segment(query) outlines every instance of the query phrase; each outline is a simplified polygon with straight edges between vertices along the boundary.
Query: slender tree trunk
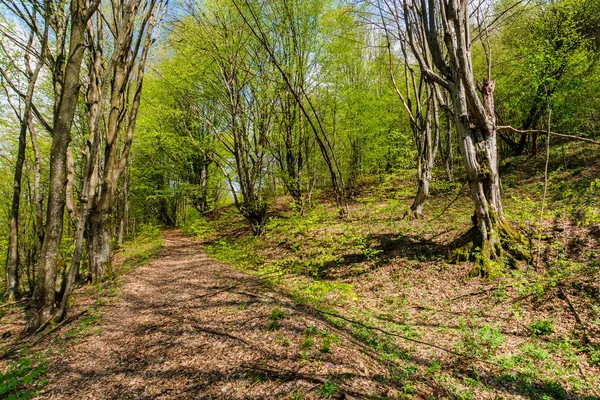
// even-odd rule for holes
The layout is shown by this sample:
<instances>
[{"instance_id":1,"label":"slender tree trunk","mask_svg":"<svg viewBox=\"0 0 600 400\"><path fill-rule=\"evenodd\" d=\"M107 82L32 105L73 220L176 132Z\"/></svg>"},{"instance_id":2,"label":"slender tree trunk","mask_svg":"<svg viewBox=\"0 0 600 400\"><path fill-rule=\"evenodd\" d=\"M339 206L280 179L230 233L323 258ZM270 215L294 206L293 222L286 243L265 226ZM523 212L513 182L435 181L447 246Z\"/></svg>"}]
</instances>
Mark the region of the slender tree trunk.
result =
<instances>
[{"instance_id":1,"label":"slender tree trunk","mask_svg":"<svg viewBox=\"0 0 600 400\"><path fill-rule=\"evenodd\" d=\"M123 211L119 223L118 233L117 238L117 242L120 246L124 241L127 235L127 230L129 214L129 174L130 170L129 166L124 170L123 192L123 196L122 200L123 206ZM206 209L206 195L204 195L203 209Z\"/></svg>"},{"instance_id":2,"label":"slender tree trunk","mask_svg":"<svg viewBox=\"0 0 600 400\"><path fill-rule=\"evenodd\" d=\"M34 174L34 197L36 213L35 224L35 230L38 242L36 247L39 251L44 239L43 212L43 200L40 189L41 171L41 156L37 140L37 135L33 124L30 128L30 134L35 161ZM35 262L36 257L32 260Z\"/></svg>"},{"instance_id":3,"label":"slender tree trunk","mask_svg":"<svg viewBox=\"0 0 600 400\"><path fill-rule=\"evenodd\" d=\"M419 157L418 166L417 193L411 206L411 217L416 219L423 218L423 211L427 197L429 196L429 188L432 177L433 165L433 159L427 158Z\"/></svg>"},{"instance_id":4,"label":"slender tree trunk","mask_svg":"<svg viewBox=\"0 0 600 400\"><path fill-rule=\"evenodd\" d=\"M438 104L436 98L431 96L431 91L436 90L430 87L428 90L430 92L424 125L420 130L422 135L419 148L417 175L417 193L411 207L411 217L417 219L423 217L423 210L426 200L429 195L429 188L433 173L434 163L437 154L439 142Z\"/></svg>"},{"instance_id":5,"label":"slender tree trunk","mask_svg":"<svg viewBox=\"0 0 600 400\"><path fill-rule=\"evenodd\" d=\"M25 115L21 123L18 145L17 159L15 165L15 171L13 183L13 196L11 210L10 226L9 245L8 264L6 273L8 301L14 300L18 293L18 277L19 255L18 240L20 199L21 195L21 184L23 167L25 159L26 138L28 121L29 117ZM28 106L25 112L28 115Z\"/></svg>"},{"instance_id":6,"label":"slender tree trunk","mask_svg":"<svg viewBox=\"0 0 600 400\"><path fill-rule=\"evenodd\" d=\"M33 48L34 36L33 31L30 35L25 50L25 65L28 83L24 101L25 103L23 115L20 118L20 130L19 134L17 156L13 184L13 195L11 209L9 239L7 272L6 277L8 301L13 300L18 294L19 278L18 274L19 260L19 216L22 174L25 160L25 154L28 129L33 132L33 120L32 115L33 99L35 88L39 74L44 63L43 58L45 58L48 33L48 22L45 20L41 48L40 58L32 71L30 63Z\"/></svg>"}]
</instances>

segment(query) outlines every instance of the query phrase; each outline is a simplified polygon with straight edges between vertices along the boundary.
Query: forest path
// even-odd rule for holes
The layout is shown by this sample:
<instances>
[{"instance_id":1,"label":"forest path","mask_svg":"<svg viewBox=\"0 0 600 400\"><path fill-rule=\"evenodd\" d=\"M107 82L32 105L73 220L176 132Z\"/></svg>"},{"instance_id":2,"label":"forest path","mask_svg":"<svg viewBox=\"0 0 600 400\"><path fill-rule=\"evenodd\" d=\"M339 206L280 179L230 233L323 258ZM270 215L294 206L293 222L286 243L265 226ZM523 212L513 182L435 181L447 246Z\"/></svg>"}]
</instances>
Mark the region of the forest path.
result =
<instances>
[{"instance_id":1,"label":"forest path","mask_svg":"<svg viewBox=\"0 0 600 400\"><path fill-rule=\"evenodd\" d=\"M315 327L321 332L333 328L280 292L264 285L260 280L211 260L195 241L182 235L178 230L164 231L164 246L151 262L126 275L121 298L105 307L97 329L91 335L69 344L67 350L50 366L49 383L39 398L64 399L128 399L181 398L260 399L288 398L292 393L303 392L305 398L321 398L318 389L334 375L346 377L334 385L339 389L338 398L352 398L385 391L373 378L384 372L378 362L361 352L360 345L347 336L333 342L328 353L318 346L322 336L314 335L314 344L307 346L307 327ZM269 329L273 307L279 307L285 315L276 331Z\"/></svg>"}]
</instances>

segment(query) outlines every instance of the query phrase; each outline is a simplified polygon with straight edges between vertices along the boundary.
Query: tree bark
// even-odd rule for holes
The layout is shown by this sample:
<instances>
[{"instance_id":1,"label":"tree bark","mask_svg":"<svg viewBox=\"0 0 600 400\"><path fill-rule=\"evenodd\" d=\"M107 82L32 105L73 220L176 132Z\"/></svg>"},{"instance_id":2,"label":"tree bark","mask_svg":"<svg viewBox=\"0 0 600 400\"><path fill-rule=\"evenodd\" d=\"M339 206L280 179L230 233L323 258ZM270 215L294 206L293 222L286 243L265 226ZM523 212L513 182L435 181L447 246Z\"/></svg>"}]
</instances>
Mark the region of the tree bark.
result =
<instances>
[{"instance_id":1,"label":"tree bark","mask_svg":"<svg viewBox=\"0 0 600 400\"><path fill-rule=\"evenodd\" d=\"M111 64L109 108L105 134L103 164L100 189L93 198L87 227L88 253L90 269L93 281L97 282L103 279L106 273L111 274L110 253L113 228L113 213L116 192L120 178L127 165L140 103L144 72L148 53L158 33L165 5L163 1L149 0L132 0L128 2L118 2L112 3L113 20L121 23L111 29L117 34L113 60ZM100 102L105 98L101 95Z\"/></svg>"},{"instance_id":2,"label":"tree bark","mask_svg":"<svg viewBox=\"0 0 600 400\"><path fill-rule=\"evenodd\" d=\"M500 193L500 181L498 170L496 123L493 96L495 82L489 77L479 84L475 84L471 55L471 43L469 23L468 0L459 0L448 2L439 0L405 1L404 14L407 21L407 32L411 47L423 74L444 88L450 93L461 155L467 173L471 196L475 207L473 235L473 244L467 257L476 261L471 275L490 276L503 273L501 261L510 252L509 260L530 259L523 237L508 224L504 217ZM425 54L430 54L439 73L433 70L426 60ZM443 29L443 35L438 32Z\"/></svg>"},{"instance_id":3,"label":"tree bark","mask_svg":"<svg viewBox=\"0 0 600 400\"><path fill-rule=\"evenodd\" d=\"M28 82L27 88L24 100L25 105L22 117L18 116L20 120L20 129L18 142L18 146L13 183L13 195L11 208L9 237L8 260L6 275L8 301L13 301L18 294L19 278L18 270L19 264L19 252L18 248L19 238L19 215L21 192L21 185L23 168L25 160L25 154L27 138L27 132L33 130L33 116L32 112L34 91L36 86L38 77L44 62L43 58L45 58L48 33L48 24L45 20L43 35L41 39L41 54L34 69L31 68L31 58L33 50L35 32L31 32L25 49L25 65ZM40 186L38 181L36 186ZM36 165L38 160L36 157Z\"/></svg>"},{"instance_id":4,"label":"tree bark","mask_svg":"<svg viewBox=\"0 0 600 400\"><path fill-rule=\"evenodd\" d=\"M23 167L25 159L25 154L27 127L29 119L28 114L28 106L26 105L25 115L21 125L18 143L18 148L13 184L13 194L11 210L9 242L9 246L8 263L6 273L7 291L8 301L13 301L18 294L18 289L19 281L18 277L19 255L18 243L19 231L19 214L21 191L21 183Z\"/></svg>"},{"instance_id":5,"label":"tree bark","mask_svg":"<svg viewBox=\"0 0 600 400\"><path fill-rule=\"evenodd\" d=\"M58 254L63 232L63 220L66 195L67 151L71 138L71 129L77 104L80 85L79 78L85 47L85 32L87 21L96 10L98 2L86 9L84 1L80 0L72 0L70 5L71 21L69 44L69 55L65 64L63 84L61 87L60 100L55 111L50 158L50 174L46 224L44 242L42 246L33 296L33 314L29 326L29 331L34 332L46 325L53 315L54 309Z\"/></svg>"}]
</instances>

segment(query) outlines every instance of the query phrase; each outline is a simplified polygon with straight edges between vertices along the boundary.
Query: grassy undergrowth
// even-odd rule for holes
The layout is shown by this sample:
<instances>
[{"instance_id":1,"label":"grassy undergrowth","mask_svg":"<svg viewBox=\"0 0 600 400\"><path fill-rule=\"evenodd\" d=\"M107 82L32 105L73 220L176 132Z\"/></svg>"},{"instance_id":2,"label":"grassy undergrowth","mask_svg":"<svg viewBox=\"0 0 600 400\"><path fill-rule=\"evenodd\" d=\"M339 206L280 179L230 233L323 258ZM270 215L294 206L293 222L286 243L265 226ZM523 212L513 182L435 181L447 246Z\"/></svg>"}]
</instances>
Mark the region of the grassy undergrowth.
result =
<instances>
[{"instance_id":1,"label":"grassy undergrowth","mask_svg":"<svg viewBox=\"0 0 600 400\"><path fill-rule=\"evenodd\" d=\"M566 157L560 147L552 148L547 199L542 208L544 159L513 158L504 160L502 165L504 202L508 220L528 236L530 249L536 258L535 264L518 270L505 270L504 276L491 280L467 279L470 264L454 265L445 262L452 251L463 245L463 234L469 229L471 203L462 183L434 180L425 219L414 221L402 218L410 205L414 189L409 172L365 181L356 199L351 203L349 219L340 219L323 192L314 207L301 216L296 213L288 198L276 199L276 211L267 224L265 235L259 238L251 236L243 220L231 209L220 210L207 219L197 219L187 225L186 232L204 239L207 252L214 258L255 274L284 291L298 301L357 322L353 323L330 315L323 317L378 352L382 360L390 363L388 379L402 383L401 399L432 392L430 382L436 382L447 398L475 398L588 399L597 398L600 387L600 293L598 247L600 243L600 179L598 159L592 160L584 150L567 146ZM448 351L415 342L411 339L436 345Z\"/></svg>"},{"instance_id":2,"label":"grassy undergrowth","mask_svg":"<svg viewBox=\"0 0 600 400\"><path fill-rule=\"evenodd\" d=\"M118 299L123 282L123 275L134 268L148 263L150 259L163 245L161 233L157 227L148 226L143 228L139 235L122 246L114 260L116 274L110 279L99 284L81 287L74 293L74 307L66 318L62 328L55 324L51 324L40 334L15 342L10 340L11 335L17 337L18 333L9 331L7 321L24 320L24 309L16 306L8 310L3 310L3 321L0 325L5 340L0 341L1 351L8 360L0 363L0 399L23 400L32 398L42 391L47 382L45 375L52 363L65 349L68 344L81 340L87 336L100 333L99 323L103 308L107 304ZM76 318L71 324L70 318ZM12 324L13 328L20 325Z\"/></svg>"}]
</instances>

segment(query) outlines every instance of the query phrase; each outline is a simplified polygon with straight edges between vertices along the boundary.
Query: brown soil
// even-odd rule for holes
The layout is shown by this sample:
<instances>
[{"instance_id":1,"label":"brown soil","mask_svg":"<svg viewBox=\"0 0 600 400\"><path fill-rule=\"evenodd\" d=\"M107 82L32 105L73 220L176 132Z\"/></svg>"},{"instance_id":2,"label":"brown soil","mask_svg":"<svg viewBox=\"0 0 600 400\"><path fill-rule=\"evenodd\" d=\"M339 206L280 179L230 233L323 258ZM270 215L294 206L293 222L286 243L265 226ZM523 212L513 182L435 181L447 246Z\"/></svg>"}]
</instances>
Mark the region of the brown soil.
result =
<instances>
[{"instance_id":1,"label":"brown soil","mask_svg":"<svg viewBox=\"0 0 600 400\"><path fill-rule=\"evenodd\" d=\"M320 398L323 393L323 384L338 387L336 398L361 398L371 395L395 395L394 385L378 383L387 372L377 357L350 337L330 326L309 308L298 304L273 288L267 287L259 280L209 259L196 242L181 235L179 231L165 231L165 245L156 259L126 276L121 299L104 306L99 332L69 343L64 353L52 362L48 375L49 383L38 398L51 399L174 399L191 398L258 399L289 398L300 390L306 398ZM310 345L306 343L306 330L309 326L336 334L340 340L332 342L330 352L323 352L323 335L315 334ZM269 330L273 308L278 306L285 314L276 330Z\"/></svg>"}]
</instances>

